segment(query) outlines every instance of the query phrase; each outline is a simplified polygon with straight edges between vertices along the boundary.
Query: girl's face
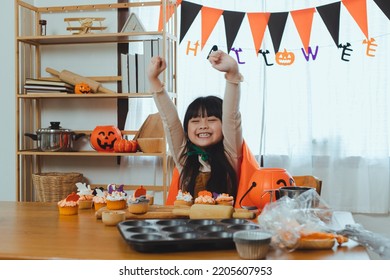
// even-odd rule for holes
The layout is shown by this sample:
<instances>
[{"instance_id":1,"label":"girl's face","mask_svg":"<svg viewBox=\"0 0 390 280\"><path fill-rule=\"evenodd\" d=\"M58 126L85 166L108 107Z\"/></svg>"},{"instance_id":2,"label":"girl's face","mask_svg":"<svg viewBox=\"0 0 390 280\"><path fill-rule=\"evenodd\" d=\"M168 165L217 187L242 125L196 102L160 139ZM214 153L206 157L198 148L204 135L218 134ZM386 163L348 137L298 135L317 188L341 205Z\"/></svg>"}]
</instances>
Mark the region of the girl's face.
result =
<instances>
[{"instance_id":1,"label":"girl's face","mask_svg":"<svg viewBox=\"0 0 390 280\"><path fill-rule=\"evenodd\" d=\"M188 123L188 132L187 130L189 140L198 147L205 148L215 144L219 142L223 139L222 128L222 123L220 119L214 116L205 116L201 117L199 116L190 119Z\"/></svg>"}]
</instances>

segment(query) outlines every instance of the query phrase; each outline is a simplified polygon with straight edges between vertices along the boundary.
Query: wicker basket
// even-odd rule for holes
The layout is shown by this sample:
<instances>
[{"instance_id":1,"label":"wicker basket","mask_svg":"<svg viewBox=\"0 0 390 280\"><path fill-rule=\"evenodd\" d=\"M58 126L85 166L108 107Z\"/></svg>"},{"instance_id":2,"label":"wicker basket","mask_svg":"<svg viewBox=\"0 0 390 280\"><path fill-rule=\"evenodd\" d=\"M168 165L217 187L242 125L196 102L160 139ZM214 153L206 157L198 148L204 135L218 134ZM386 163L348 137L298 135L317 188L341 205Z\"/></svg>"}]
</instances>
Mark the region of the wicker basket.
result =
<instances>
[{"instance_id":1,"label":"wicker basket","mask_svg":"<svg viewBox=\"0 0 390 280\"><path fill-rule=\"evenodd\" d=\"M78 182L83 182L83 174L79 173L67 173L49 172L47 173L43 173L33 174L32 176L34 188L35 188L36 200L42 202L56 202L64 198L73 191L76 192L77 188L75 184Z\"/></svg>"}]
</instances>

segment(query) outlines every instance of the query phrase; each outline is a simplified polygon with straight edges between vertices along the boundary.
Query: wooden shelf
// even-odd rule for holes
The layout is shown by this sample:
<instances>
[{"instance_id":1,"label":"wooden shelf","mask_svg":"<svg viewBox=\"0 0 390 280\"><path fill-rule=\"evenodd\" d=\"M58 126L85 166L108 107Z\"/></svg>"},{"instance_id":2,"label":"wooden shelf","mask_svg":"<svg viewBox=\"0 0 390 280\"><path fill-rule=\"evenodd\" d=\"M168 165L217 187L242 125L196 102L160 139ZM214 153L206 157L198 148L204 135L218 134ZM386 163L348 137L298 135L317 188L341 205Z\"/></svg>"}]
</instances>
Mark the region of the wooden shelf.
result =
<instances>
[{"instance_id":1,"label":"wooden shelf","mask_svg":"<svg viewBox=\"0 0 390 280\"><path fill-rule=\"evenodd\" d=\"M80 32L74 35L67 31L76 31L82 29L77 26L68 25L61 34L48 34L44 36L39 35L40 31L39 20L43 19L49 14L56 14L55 18L66 23L83 19L82 17L68 18L79 12L88 12L89 17L102 21L104 12L111 16L111 11L115 10L124 9L130 12L133 7L155 7L157 17L161 5L164 11L172 4L169 0L120 3L109 3L86 5L64 5L44 7L36 6L20 0L15 0L16 51L16 92L14 93L16 101L16 141L17 145L16 158L16 167L18 176L16 186L16 196L18 201L33 201L35 196L31 175L35 172L44 172L52 167L47 165L52 161L56 161L56 157L62 157L55 169L61 170L62 161L69 162L75 161L71 157L77 157L82 163L82 157L89 158L104 157L108 158L133 157L157 157L161 163L161 182L157 180L153 186L146 186L150 190L162 191L164 202L168 191L168 157L166 149L160 153L145 153L141 152L131 153L99 152L83 147L88 150L65 152L45 152L37 149L37 144L25 139L24 134L28 131L36 131L37 128L42 127L43 117L45 113L54 115L58 112L50 112L51 106L62 105L61 102L70 103L80 103L81 99L94 102L81 102L93 104L96 108L87 108L81 113L88 115L88 110L96 110L96 116L101 111L109 110L113 111L111 107L106 110L105 105L112 106L116 101L107 99L122 99L120 103L125 99L138 98L153 98L152 94L143 90L139 92L79 94L59 93L24 93L23 86L27 77L39 79L43 77L44 70L42 56L52 51L57 51L63 47L68 52L70 47L79 50L78 45L88 45L110 44L101 49L114 49L118 52L118 47L124 47L126 43L160 39L161 43L161 55L168 60L172 66L169 79L166 71L162 75L165 82L169 81L172 85L169 89L171 98L177 98L176 89L176 66L177 36L176 15L164 24L162 31L150 30L139 32L123 32L115 33L104 26L93 26L90 30L100 30L92 33ZM104 85L112 86L117 91L123 78L119 69L116 68L103 76L87 77ZM134 135L138 131L127 130L121 130L122 135ZM73 131L77 133L92 134L90 129L83 131ZM71 107L63 106L63 110L72 114ZM53 5L66 4L68 1L58 1ZM117 56L113 62L121 66ZM133 189L138 186L127 185L123 182L128 188ZM83 124L85 129L89 129L90 124ZM99 185L99 182L91 182L95 185ZM54 81L59 77L52 77ZM142 185L143 178L139 178ZM109 166L115 168L115 173L117 166ZM90 69L85 69L86 74ZM69 161L64 158L69 156Z\"/></svg>"},{"instance_id":2,"label":"wooden shelf","mask_svg":"<svg viewBox=\"0 0 390 280\"><path fill-rule=\"evenodd\" d=\"M126 43L130 42L139 41L150 40L158 38L163 38L163 33L155 31L155 32L114 33L107 33L75 35L58 35L36 36L24 36L16 37L17 41L33 45L55 45L78 44L85 44L108 43Z\"/></svg>"},{"instance_id":3,"label":"wooden shelf","mask_svg":"<svg viewBox=\"0 0 390 280\"><path fill-rule=\"evenodd\" d=\"M114 98L118 99L139 98L151 98L153 94L147 93L129 93L107 94L100 93L92 94L73 94L53 93L49 94L43 93L35 93L33 94L20 94L16 96L19 98L29 99L51 98L83 98L81 99L90 98Z\"/></svg>"},{"instance_id":4,"label":"wooden shelf","mask_svg":"<svg viewBox=\"0 0 390 280\"><path fill-rule=\"evenodd\" d=\"M30 149L32 150L26 150L18 151L17 154L20 155L26 155L37 156L35 155L44 156L80 156L85 157L83 156L94 157L106 157L127 156L131 156L138 157L140 156L163 157L167 154L163 153L145 153L141 152L131 153L127 153L107 152L85 151L60 152L46 152L35 149Z\"/></svg>"}]
</instances>

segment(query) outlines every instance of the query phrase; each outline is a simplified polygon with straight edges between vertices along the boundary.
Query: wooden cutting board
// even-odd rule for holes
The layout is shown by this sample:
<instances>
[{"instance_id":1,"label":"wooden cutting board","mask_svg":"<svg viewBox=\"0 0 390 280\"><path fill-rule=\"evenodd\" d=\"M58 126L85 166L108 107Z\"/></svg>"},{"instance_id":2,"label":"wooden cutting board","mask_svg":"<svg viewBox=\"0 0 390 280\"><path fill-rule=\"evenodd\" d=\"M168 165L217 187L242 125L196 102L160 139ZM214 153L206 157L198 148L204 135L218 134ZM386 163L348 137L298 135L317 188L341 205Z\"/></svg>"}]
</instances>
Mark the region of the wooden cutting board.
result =
<instances>
[{"instance_id":1,"label":"wooden cutting board","mask_svg":"<svg viewBox=\"0 0 390 280\"><path fill-rule=\"evenodd\" d=\"M230 206L210 205L194 205L190 207L178 207L163 205L150 205L147 213L143 214L135 214L131 213L126 209L122 210L126 212L126 219L171 219L180 218L201 219L205 219L209 218L213 219L234 218L251 219L255 218L255 213L242 209L234 209ZM102 219L102 211L111 211L104 207L95 212L95 214L97 219Z\"/></svg>"},{"instance_id":2,"label":"wooden cutting board","mask_svg":"<svg viewBox=\"0 0 390 280\"><path fill-rule=\"evenodd\" d=\"M126 213L126 219L169 219L178 218L177 215L172 214L173 206L157 205L150 205L147 213L143 214L134 214L129 212L128 209L123 209ZM100 209L95 213L97 219L101 219L102 217L102 212L105 211L111 211L111 210L109 210L105 207L104 207ZM117 210L113 210L112 211L116 211Z\"/></svg>"}]
</instances>

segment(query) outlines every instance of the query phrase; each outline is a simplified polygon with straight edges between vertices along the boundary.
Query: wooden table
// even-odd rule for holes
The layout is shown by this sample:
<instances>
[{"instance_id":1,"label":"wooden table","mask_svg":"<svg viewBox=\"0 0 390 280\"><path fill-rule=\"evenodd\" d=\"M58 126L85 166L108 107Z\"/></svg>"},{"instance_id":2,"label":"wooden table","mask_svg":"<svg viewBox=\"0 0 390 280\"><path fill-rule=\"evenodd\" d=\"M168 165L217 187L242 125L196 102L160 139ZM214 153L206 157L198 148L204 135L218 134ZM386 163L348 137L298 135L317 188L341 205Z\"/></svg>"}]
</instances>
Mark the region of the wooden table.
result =
<instances>
[{"instance_id":1,"label":"wooden table","mask_svg":"<svg viewBox=\"0 0 390 280\"><path fill-rule=\"evenodd\" d=\"M129 259L146 260L151 259L180 260L191 259L195 260L230 259L240 259L235 249L211 251L172 252L166 253L141 253L134 250L123 239L116 227L105 226L101 220L96 219L94 210L79 210L79 214L74 216L60 216L55 203L21 202L0 202L0 233L1 237L0 248L0 259ZM345 259L351 260L353 259L368 260L369 258L365 248L352 241L350 241L341 247L336 246L331 250L296 251L289 253L279 250L271 250L266 259L295 259L302 260L319 259L323 260L328 259L340 260Z\"/></svg>"}]
</instances>

